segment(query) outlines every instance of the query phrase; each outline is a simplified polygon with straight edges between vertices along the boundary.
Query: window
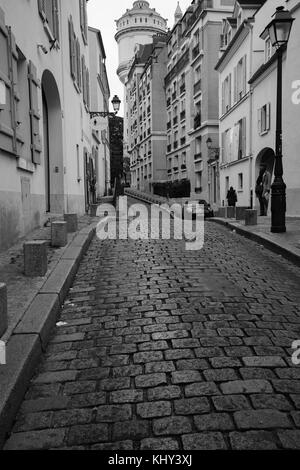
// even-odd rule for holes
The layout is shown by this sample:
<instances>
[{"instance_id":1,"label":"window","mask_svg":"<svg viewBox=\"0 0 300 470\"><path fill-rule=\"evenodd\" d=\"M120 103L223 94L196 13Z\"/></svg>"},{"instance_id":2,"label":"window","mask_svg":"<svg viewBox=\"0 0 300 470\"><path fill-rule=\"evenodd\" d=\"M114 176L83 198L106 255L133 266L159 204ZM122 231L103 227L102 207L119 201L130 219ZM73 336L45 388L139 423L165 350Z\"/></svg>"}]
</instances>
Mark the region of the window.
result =
<instances>
[{"instance_id":1,"label":"window","mask_svg":"<svg viewBox=\"0 0 300 470\"><path fill-rule=\"evenodd\" d=\"M88 30L87 11L86 0L79 0L80 18L80 25L83 39L85 44L87 45L88 39Z\"/></svg>"},{"instance_id":2,"label":"window","mask_svg":"<svg viewBox=\"0 0 300 470\"><path fill-rule=\"evenodd\" d=\"M59 42L59 11L58 0L38 0L39 13L44 23L45 29L49 36L51 40L55 39Z\"/></svg>"},{"instance_id":3,"label":"window","mask_svg":"<svg viewBox=\"0 0 300 470\"><path fill-rule=\"evenodd\" d=\"M231 74L229 74L224 81L222 85L222 114L225 114L231 107Z\"/></svg>"},{"instance_id":4,"label":"window","mask_svg":"<svg viewBox=\"0 0 300 470\"><path fill-rule=\"evenodd\" d=\"M226 176L225 181L225 190L226 194L228 193L229 189L229 184L230 184L229 180L229 176Z\"/></svg>"},{"instance_id":5,"label":"window","mask_svg":"<svg viewBox=\"0 0 300 470\"><path fill-rule=\"evenodd\" d=\"M1 18L0 39L0 74L2 81L2 87L0 109L0 149L11 155L26 157L24 146L25 141L30 143L30 151L28 148L28 155L30 155L33 163L37 164L41 164L41 141L39 133L39 122L40 118L38 106L38 92L39 82L37 78L36 68L30 60L28 65L24 56L18 53L14 36L10 28L6 27L4 13L2 13ZM21 111L20 102L24 104Z\"/></svg>"},{"instance_id":6,"label":"window","mask_svg":"<svg viewBox=\"0 0 300 470\"><path fill-rule=\"evenodd\" d=\"M262 135L270 130L270 110L271 104L269 103L265 104L262 108L258 109L258 131L260 135Z\"/></svg>"},{"instance_id":7,"label":"window","mask_svg":"<svg viewBox=\"0 0 300 470\"><path fill-rule=\"evenodd\" d=\"M273 54L273 49L270 38L268 38L265 42L265 63L267 63L272 56Z\"/></svg>"},{"instance_id":8,"label":"window","mask_svg":"<svg viewBox=\"0 0 300 470\"><path fill-rule=\"evenodd\" d=\"M239 127L239 142L238 159L242 159L242 158L246 157L246 118L242 118L238 123Z\"/></svg>"},{"instance_id":9,"label":"window","mask_svg":"<svg viewBox=\"0 0 300 470\"><path fill-rule=\"evenodd\" d=\"M245 54L245 56L241 58L237 65L234 69L234 101L235 103L242 99L245 94L246 94L247 72L247 66L246 61L247 57Z\"/></svg>"},{"instance_id":10,"label":"window","mask_svg":"<svg viewBox=\"0 0 300 470\"><path fill-rule=\"evenodd\" d=\"M243 173L239 173L238 176L238 191L243 191Z\"/></svg>"}]
</instances>

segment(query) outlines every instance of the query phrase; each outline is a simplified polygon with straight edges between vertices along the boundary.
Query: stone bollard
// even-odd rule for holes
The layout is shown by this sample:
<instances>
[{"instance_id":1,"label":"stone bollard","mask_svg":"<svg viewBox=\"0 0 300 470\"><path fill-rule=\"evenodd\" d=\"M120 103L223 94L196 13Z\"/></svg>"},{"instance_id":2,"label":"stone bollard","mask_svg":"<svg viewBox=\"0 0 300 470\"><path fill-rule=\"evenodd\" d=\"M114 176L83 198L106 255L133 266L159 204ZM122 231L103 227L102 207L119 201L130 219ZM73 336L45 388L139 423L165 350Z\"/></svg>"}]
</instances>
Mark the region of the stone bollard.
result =
<instances>
[{"instance_id":1,"label":"stone bollard","mask_svg":"<svg viewBox=\"0 0 300 470\"><path fill-rule=\"evenodd\" d=\"M24 243L24 266L25 276L30 277L37 277L44 276L47 271L47 241L42 241L38 240Z\"/></svg>"},{"instance_id":2,"label":"stone bollard","mask_svg":"<svg viewBox=\"0 0 300 470\"><path fill-rule=\"evenodd\" d=\"M244 220L245 218L245 211L248 210L248 207L241 206L237 206L236 209L236 220Z\"/></svg>"},{"instance_id":3,"label":"stone bollard","mask_svg":"<svg viewBox=\"0 0 300 470\"><path fill-rule=\"evenodd\" d=\"M257 210L250 210L249 209L245 211L245 224L246 226L250 226L257 225L257 219L258 215Z\"/></svg>"},{"instance_id":4,"label":"stone bollard","mask_svg":"<svg viewBox=\"0 0 300 470\"><path fill-rule=\"evenodd\" d=\"M3 336L6 331L8 326L7 309L7 288L5 284L1 283L0 284L0 338Z\"/></svg>"},{"instance_id":5,"label":"stone bollard","mask_svg":"<svg viewBox=\"0 0 300 470\"><path fill-rule=\"evenodd\" d=\"M77 231L78 229L78 221L77 214L73 213L67 213L69 214L64 214L64 219L66 223L67 221L67 232L69 233L73 233Z\"/></svg>"},{"instance_id":6,"label":"stone bollard","mask_svg":"<svg viewBox=\"0 0 300 470\"><path fill-rule=\"evenodd\" d=\"M230 218L234 219L236 216L236 208L233 206L228 206L227 209L227 213L226 217L229 218Z\"/></svg>"},{"instance_id":7,"label":"stone bollard","mask_svg":"<svg viewBox=\"0 0 300 470\"><path fill-rule=\"evenodd\" d=\"M67 245L68 241L67 226L67 222L61 221L53 221L51 225L51 246L54 247L63 247Z\"/></svg>"},{"instance_id":8,"label":"stone bollard","mask_svg":"<svg viewBox=\"0 0 300 470\"><path fill-rule=\"evenodd\" d=\"M99 206L99 204L91 204L90 207L90 216L92 217L96 217L97 215L97 210Z\"/></svg>"},{"instance_id":9,"label":"stone bollard","mask_svg":"<svg viewBox=\"0 0 300 470\"><path fill-rule=\"evenodd\" d=\"M226 218L227 211L226 209L228 208L224 207L220 207L218 210L217 215L217 217L224 218Z\"/></svg>"}]
</instances>

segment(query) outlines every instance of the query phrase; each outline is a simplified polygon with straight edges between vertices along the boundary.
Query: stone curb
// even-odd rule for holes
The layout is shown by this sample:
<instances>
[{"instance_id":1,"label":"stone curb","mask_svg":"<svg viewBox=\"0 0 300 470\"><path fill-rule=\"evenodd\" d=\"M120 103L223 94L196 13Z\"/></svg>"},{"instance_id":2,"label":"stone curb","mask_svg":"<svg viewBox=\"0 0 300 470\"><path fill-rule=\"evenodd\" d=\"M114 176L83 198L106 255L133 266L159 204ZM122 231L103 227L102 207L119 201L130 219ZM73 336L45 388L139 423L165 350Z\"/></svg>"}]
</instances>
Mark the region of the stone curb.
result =
<instances>
[{"instance_id":1,"label":"stone curb","mask_svg":"<svg viewBox=\"0 0 300 470\"><path fill-rule=\"evenodd\" d=\"M274 253L279 254L285 258L300 267L300 254L297 253L297 251L292 249L292 247L288 246L285 247L273 240L266 234L258 234L239 226L235 225L235 224L220 218L216 218L208 219L212 222L217 223L226 227L229 229L235 230L238 234L243 236L253 241L257 242L261 244L271 251L276 252Z\"/></svg>"},{"instance_id":2,"label":"stone curb","mask_svg":"<svg viewBox=\"0 0 300 470\"><path fill-rule=\"evenodd\" d=\"M7 434L11 429L15 417L41 355L47 345L56 322L60 308L76 275L80 263L96 233L97 221L80 231L71 242L37 294L25 312L21 320L14 330L6 346L7 348L6 354L9 364L4 366L0 366L0 450L3 445Z\"/></svg>"}]
</instances>

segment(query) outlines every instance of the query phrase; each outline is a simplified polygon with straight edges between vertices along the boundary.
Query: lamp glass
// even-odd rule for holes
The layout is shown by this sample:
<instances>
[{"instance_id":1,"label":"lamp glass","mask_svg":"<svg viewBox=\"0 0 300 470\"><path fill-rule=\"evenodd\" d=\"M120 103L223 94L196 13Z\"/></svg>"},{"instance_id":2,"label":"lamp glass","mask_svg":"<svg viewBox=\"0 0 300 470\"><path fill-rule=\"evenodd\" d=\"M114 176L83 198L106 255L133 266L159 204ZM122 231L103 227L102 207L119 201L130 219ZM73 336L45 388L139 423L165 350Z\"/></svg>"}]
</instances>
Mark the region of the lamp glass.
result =
<instances>
[{"instance_id":1,"label":"lamp glass","mask_svg":"<svg viewBox=\"0 0 300 470\"><path fill-rule=\"evenodd\" d=\"M273 47L276 47L277 43L276 27L275 23L272 23L269 28L269 35L271 43Z\"/></svg>"},{"instance_id":2,"label":"lamp glass","mask_svg":"<svg viewBox=\"0 0 300 470\"><path fill-rule=\"evenodd\" d=\"M117 114L120 109L120 105L121 103L120 99L116 96L115 96L112 101L114 111L115 111Z\"/></svg>"}]
</instances>

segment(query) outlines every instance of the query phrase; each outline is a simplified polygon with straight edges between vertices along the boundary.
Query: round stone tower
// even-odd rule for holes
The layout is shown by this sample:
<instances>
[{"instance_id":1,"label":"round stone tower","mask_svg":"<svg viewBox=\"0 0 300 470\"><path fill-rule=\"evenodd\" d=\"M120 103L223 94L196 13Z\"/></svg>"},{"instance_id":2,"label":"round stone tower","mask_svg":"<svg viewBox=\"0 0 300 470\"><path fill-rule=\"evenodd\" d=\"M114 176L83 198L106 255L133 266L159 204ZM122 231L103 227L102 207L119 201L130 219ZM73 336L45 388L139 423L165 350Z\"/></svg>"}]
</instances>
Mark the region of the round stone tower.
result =
<instances>
[{"instance_id":1,"label":"round stone tower","mask_svg":"<svg viewBox=\"0 0 300 470\"><path fill-rule=\"evenodd\" d=\"M166 33L167 29L167 20L161 17L161 15L154 9L150 8L149 2L141 0L142 1L135 1L132 8L127 10L125 14L118 20L116 20L117 30L115 37L119 47L119 65L117 73L122 83L125 84L127 75L129 71L133 57L134 57L136 44L147 44L152 42L152 37L157 34Z\"/></svg>"}]
</instances>

